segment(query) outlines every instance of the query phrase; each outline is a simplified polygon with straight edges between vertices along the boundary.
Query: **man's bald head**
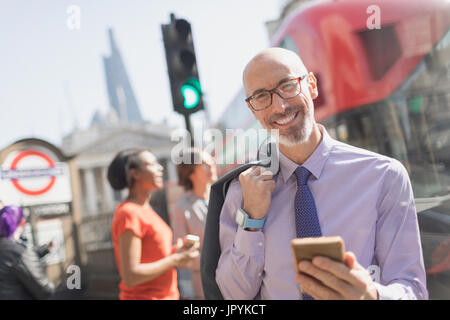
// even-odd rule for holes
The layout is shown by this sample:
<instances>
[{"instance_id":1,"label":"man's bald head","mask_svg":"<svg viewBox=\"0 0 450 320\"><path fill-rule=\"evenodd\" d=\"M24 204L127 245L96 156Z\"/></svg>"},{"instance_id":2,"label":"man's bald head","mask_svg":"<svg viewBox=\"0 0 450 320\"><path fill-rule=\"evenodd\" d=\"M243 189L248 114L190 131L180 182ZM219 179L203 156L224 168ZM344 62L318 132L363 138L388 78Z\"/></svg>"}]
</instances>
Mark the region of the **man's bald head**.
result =
<instances>
[{"instance_id":1,"label":"man's bald head","mask_svg":"<svg viewBox=\"0 0 450 320\"><path fill-rule=\"evenodd\" d=\"M318 94L316 80L312 73L308 73L300 57L292 51L280 48L269 48L258 53L247 65L243 74L243 79L246 96L251 99L246 99L248 106L255 117L267 131L275 129L279 132L278 140L281 145L290 147L308 141L315 127L313 98L314 100ZM266 105L256 110L251 101L256 101L256 99L267 99L262 103ZM291 90L290 97L284 99L279 90ZM267 94L258 95L260 93L270 91L270 102Z\"/></svg>"},{"instance_id":2,"label":"man's bald head","mask_svg":"<svg viewBox=\"0 0 450 320\"><path fill-rule=\"evenodd\" d=\"M253 77L263 77L272 69L282 67L289 68L294 73L299 74L307 74L307 70L299 56L295 53L293 51L281 48L267 48L255 55L246 66L243 73L243 83L248 96L249 95L248 88L248 80Z\"/></svg>"}]
</instances>

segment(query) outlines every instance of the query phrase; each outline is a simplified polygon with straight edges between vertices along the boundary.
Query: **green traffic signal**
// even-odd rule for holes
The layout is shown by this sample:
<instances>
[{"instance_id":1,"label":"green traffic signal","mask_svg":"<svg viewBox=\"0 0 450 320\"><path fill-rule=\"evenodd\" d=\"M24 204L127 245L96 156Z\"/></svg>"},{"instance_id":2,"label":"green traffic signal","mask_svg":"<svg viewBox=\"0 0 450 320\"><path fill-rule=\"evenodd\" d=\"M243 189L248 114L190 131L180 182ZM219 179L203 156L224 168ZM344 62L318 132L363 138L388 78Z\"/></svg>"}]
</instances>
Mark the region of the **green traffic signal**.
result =
<instances>
[{"instance_id":1,"label":"green traffic signal","mask_svg":"<svg viewBox=\"0 0 450 320\"><path fill-rule=\"evenodd\" d=\"M199 80L194 78L190 78L182 85L181 90L181 92L184 99L184 107L187 109L193 109L199 104L202 93L202 92Z\"/></svg>"},{"instance_id":2,"label":"green traffic signal","mask_svg":"<svg viewBox=\"0 0 450 320\"><path fill-rule=\"evenodd\" d=\"M186 84L181 87L181 91L184 98L184 107L188 109L191 109L195 107L198 103L200 99L200 97L198 91L193 87L190 85Z\"/></svg>"},{"instance_id":3,"label":"green traffic signal","mask_svg":"<svg viewBox=\"0 0 450 320\"><path fill-rule=\"evenodd\" d=\"M200 110L204 110L203 93L200 84L191 26L187 20L183 19L177 19L174 14L170 14L170 22L167 24L162 24L161 27L167 64L173 107L176 112L188 116Z\"/></svg>"}]
</instances>

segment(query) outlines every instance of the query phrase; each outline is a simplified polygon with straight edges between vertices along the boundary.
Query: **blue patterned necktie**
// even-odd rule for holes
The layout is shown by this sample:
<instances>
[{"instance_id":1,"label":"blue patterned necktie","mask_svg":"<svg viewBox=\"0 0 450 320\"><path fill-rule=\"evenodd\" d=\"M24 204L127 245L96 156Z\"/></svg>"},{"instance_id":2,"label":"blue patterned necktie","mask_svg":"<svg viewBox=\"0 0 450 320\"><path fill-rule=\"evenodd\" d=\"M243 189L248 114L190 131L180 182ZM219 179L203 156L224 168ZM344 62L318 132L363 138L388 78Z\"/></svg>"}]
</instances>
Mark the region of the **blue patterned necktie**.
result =
<instances>
[{"instance_id":1,"label":"blue patterned necktie","mask_svg":"<svg viewBox=\"0 0 450 320\"><path fill-rule=\"evenodd\" d=\"M295 198L295 211L296 231L296 235L298 238L313 237L318 237L322 236L321 228L320 226L314 199L310 190L307 184L307 182L311 174L306 168L300 166L295 169L295 174L297 181L297 190ZM303 300L313 300L313 298L307 294L303 294Z\"/></svg>"}]
</instances>

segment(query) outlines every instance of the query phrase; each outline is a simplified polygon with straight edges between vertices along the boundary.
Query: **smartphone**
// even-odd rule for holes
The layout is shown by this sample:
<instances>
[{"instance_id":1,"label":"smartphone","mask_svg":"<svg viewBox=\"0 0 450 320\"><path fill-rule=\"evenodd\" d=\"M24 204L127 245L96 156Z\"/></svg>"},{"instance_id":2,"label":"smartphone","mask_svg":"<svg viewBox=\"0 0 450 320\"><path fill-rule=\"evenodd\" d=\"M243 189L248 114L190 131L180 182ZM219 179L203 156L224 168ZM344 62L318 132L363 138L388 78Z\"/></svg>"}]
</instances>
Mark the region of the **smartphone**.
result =
<instances>
[{"instance_id":1,"label":"smartphone","mask_svg":"<svg viewBox=\"0 0 450 320\"><path fill-rule=\"evenodd\" d=\"M344 242L342 238L338 236L331 237L303 238L296 238L291 241L291 246L293 254L295 266L297 273L299 272L298 267L298 263L302 260L312 260L316 256L324 256L340 262L344 262L344 257L345 253Z\"/></svg>"},{"instance_id":2,"label":"smartphone","mask_svg":"<svg viewBox=\"0 0 450 320\"><path fill-rule=\"evenodd\" d=\"M189 248L193 246L196 242L200 241L200 237L196 235L189 234L185 236L183 242L183 247L185 248Z\"/></svg>"}]
</instances>

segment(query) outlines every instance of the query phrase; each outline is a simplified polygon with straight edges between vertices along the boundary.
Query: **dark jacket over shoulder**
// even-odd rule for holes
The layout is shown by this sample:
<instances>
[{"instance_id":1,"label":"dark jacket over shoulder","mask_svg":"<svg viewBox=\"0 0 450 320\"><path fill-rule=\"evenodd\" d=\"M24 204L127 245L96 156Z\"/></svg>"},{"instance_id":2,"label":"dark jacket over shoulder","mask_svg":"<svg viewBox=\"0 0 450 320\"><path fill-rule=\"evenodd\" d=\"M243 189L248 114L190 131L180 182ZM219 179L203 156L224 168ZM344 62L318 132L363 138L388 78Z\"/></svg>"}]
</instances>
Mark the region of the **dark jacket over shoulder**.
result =
<instances>
[{"instance_id":1,"label":"dark jacket over shoulder","mask_svg":"<svg viewBox=\"0 0 450 320\"><path fill-rule=\"evenodd\" d=\"M47 299L53 294L55 289L53 283L50 282L46 275L44 266L37 252L30 247L26 247L20 244L7 239L0 237L0 299Z\"/></svg>"}]
</instances>

